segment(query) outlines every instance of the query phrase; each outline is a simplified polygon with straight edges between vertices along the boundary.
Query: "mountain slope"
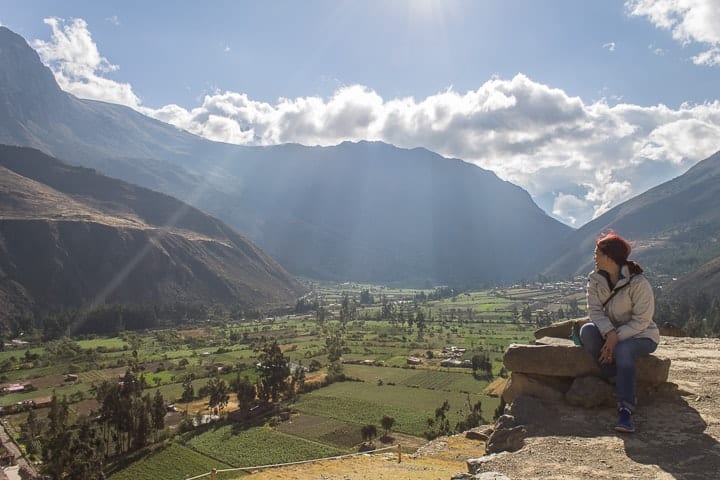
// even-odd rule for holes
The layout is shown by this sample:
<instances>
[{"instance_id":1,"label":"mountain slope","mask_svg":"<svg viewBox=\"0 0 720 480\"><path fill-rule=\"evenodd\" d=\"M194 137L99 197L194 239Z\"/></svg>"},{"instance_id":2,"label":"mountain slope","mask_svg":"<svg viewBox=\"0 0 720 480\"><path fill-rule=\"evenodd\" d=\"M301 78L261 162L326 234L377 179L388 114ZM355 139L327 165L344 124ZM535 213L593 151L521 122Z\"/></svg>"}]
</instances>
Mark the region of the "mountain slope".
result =
<instances>
[{"instance_id":1,"label":"mountain slope","mask_svg":"<svg viewBox=\"0 0 720 480\"><path fill-rule=\"evenodd\" d=\"M712 297L717 297L720 293L720 255L709 261L673 282L665 293L670 297L677 297L684 296L688 298L693 298L698 294L702 292Z\"/></svg>"},{"instance_id":2,"label":"mountain slope","mask_svg":"<svg viewBox=\"0 0 720 480\"><path fill-rule=\"evenodd\" d=\"M423 149L406 150L380 143L342 143L336 147L316 148L287 145L263 150L254 159L248 156L228 169L234 177L254 180L243 186L242 198L254 211L243 210L241 202L225 215L262 245L287 268L316 278L349 279L357 280L463 282L475 284L501 279L519 278L537 266L546 245L567 234L570 229L549 217L534 204L527 193L518 187L498 179L495 174L458 160L450 160Z\"/></svg>"},{"instance_id":3,"label":"mountain slope","mask_svg":"<svg viewBox=\"0 0 720 480\"><path fill-rule=\"evenodd\" d=\"M720 255L720 151L697 164L682 175L625 202L585 225L570 236L562 249L564 253L556 258L546 269L546 273L563 274L585 273L590 270L595 238L602 232L613 230L633 241L635 245L632 256L658 273L679 275L697 268L712 258Z\"/></svg>"},{"instance_id":4,"label":"mountain slope","mask_svg":"<svg viewBox=\"0 0 720 480\"><path fill-rule=\"evenodd\" d=\"M100 175L89 169L68 166L35 150L17 147L0 146L0 300L5 308L0 309L0 318L30 311L46 311L59 308L91 307L101 303L146 303L156 305L199 302L252 306L293 301L304 289L275 262L244 238L217 220L171 197Z\"/></svg>"},{"instance_id":5,"label":"mountain slope","mask_svg":"<svg viewBox=\"0 0 720 480\"><path fill-rule=\"evenodd\" d=\"M493 173L457 160L449 160L423 149L406 150L379 143L347 143L328 148L287 145L268 147L246 147L210 142L117 105L80 100L59 90L51 74L21 37L0 26L0 64L7 65L0 80L0 141L34 147L67 161L97 169L109 175L171 194L220 218L244 233L292 272L321 279L396 282L426 285L435 283L480 284L534 275L554 245L572 230L541 211L525 191L496 177Z\"/></svg>"}]
</instances>

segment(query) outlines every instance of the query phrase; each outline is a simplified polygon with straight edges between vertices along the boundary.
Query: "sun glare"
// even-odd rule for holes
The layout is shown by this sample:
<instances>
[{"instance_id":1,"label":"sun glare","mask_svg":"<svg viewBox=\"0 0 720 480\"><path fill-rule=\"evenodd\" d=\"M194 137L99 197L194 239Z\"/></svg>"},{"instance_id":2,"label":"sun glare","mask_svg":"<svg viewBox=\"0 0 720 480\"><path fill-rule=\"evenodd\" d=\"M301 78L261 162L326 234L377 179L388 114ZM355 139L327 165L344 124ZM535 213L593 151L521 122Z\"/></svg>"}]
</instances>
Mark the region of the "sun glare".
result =
<instances>
[{"instance_id":1,"label":"sun glare","mask_svg":"<svg viewBox=\"0 0 720 480\"><path fill-rule=\"evenodd\" d=\"M442 27L454 10L454 2L439 0L398 0L396 1L389 1L385 4L390 14L405 18L408 24L423 27Z\"/></svg>"}]
</instances>

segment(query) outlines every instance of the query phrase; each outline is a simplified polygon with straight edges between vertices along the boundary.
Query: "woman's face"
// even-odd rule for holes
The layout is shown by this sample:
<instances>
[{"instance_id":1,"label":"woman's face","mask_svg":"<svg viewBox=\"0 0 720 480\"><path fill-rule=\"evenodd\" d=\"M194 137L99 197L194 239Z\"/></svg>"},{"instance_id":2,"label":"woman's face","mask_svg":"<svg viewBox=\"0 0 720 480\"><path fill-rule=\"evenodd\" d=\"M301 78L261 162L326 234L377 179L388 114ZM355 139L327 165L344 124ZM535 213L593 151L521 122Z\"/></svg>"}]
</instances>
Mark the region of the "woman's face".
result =
<instances>
[{"instance_id":1,"label":"woman's face","mask_svg":"<svg viewBox=\"0 0 720 480\"><path fill-rule=\"evenodd\" d=\"M596 246L593 257L596 267L596 271L600 270L604 270L608 271L615 262L606 255Z\"/></svg>"}]
</instances>

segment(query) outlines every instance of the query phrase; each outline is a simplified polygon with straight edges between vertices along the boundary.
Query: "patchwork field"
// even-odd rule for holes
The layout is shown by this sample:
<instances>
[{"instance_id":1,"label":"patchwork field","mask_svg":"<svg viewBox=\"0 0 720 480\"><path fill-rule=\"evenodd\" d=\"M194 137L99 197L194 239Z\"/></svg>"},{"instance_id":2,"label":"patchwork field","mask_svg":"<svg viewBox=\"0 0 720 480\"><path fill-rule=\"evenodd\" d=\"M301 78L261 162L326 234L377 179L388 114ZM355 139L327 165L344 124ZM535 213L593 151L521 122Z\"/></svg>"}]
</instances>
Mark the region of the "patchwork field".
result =
<instances>
[{"instance_id":1,"label":"patchwork field","mask_svg":"<svg viewBox=\"0 0 720 480\"><path fill-rule=\"evenodd\" d=\"M483 394L491 378L502 374L501 356L508 344L529 342L536 324L534 309L529 322L518 313L529 308L570 309L562 298L572 299L571 295L542 288L471 292L450 296L427 290L389 289L375 286L342 284L315 288L326 309L325 321L318 320L314 312L298 315L273 315L251 320L226 317L208 319L207 326L142 332L126 332L111 338L60 339L40 344L9 345L0 354L0 379L5 387L14 384L28 385L27 391L0 394L7 429L17 436L28 416L29 406L16 404L28 401L43 402L53 394L68 399L71 418L97 415L96 389L103 381L118 382L131 366L146 383L145 392L152 397L158 389L167 402L175 402L177 410L166 417L171 443L155 445L151 451L116 464L110 473L111 480L182 479L218 468L264 465L339 455L357 451L363 440L361 428L373 424L382 438L381 418L388 416L395 420L389 436L382 441L399 443L408 452L423 444L435 411L447 400L450 406L447 415L451 428L468 414L471 406L480 400L484 419L491 420L499 399ZM284 421L271 415L253 423L252 429L228 419L172 438L184 417L210 413L207 396L198 396L210 379L217 376L229 384L238 377L257 378L258 351L268 342L277 341L284 356L295 364L318 369L307 373L308 382L324 378L328 364L327 331L342 330L343 373L350 379L302 394L289 406L293 413ZM467 350L457 358L467 361L478 355L488 357L492 368L489 376L475 376L470 368L448 368L440 365L451 345ZM340 322L339 305L348 293L356 297L366 289L377 303L369 306L357 305L353 320ZM383 319L381 300L396 302L392 316ZM192 386L195 397L188 405L181 402L185 383ZM421 311L426 319L422 327L407 320ZM231 392L227 413L236 409L235 394ZM422 359L421 365L408 366L409 355ZM47 409L37 409L38 418L47 416ZM218 478L238 478L236 473Z\"/></svg>"}]
</instances>

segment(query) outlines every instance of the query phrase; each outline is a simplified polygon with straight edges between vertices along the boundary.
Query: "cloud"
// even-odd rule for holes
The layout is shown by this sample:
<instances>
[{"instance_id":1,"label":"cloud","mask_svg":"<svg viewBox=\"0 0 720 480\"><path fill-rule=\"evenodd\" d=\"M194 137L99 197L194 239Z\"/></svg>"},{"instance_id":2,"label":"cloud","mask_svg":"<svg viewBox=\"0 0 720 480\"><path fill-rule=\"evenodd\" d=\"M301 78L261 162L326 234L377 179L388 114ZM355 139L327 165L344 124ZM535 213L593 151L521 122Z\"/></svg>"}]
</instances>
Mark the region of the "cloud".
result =
<instances>
[{"instance_id":1,"label":"cloud","mask_svg":"<svg viewBox=\"0 0 720 480\"><path fill-rule=\"evenodd\" d=\"M612 106L603 100L588 104L562 90L534 81L522 73L506 79L491 78L474 90L459 93L451 88L423 98L384 98L367 85L344 85L327 98L312 96L279 99L272 103L253 100L246 92L214 91L205 95L194 109L169 104L156 109L144 107L129 85L115 82L104 76L118 69L99 54L83 20L74 20L68 26L53 18L46 22L54 29L51 43L34 42L64 88L80 97L106 100L130 106L140 112L212 140L249 145L269 145L292 142L310 145L334 145L343 141L376 140L407 148L423 147L449 157L461 158L496 172L502 178L526 188L546 211L576 227L636 194L680 174L695 163L720 149L720 101L701 104L684 104L675 110L663 105L643 106L621 103Z\"/></svg>"},{"instance_id":2,"label":"cloud","mask_svg":"<svg viewBox=\"0 0 720 480\"><path fill-rule=\"evenodd\" d=\"M609 50L610 52L614 52L616 48L616 46L615 42L610 42L602 45L602 48Z\"/></svg>"},{"instance_id":3,"label":"cloud","mask_svg":"<svg viewBox=\"0 0 720 480\"><path fill-rule=\"evenodd\" d=\"M572 224L576 224L579 220L589 218L593 213L593 209L584 199L572 194L559 193L554 199L552 211L553 215L565 219Z\"/></svg>"},{"instance_id":4,"label":"cloud","mask_svg":"<svg viewBox=\"0 0 720 480\"><path fill-rule=\"evenodd\" d=\"M225 53L229 53L231 50L231 48L227 45L225 45L223 49L224 54Z\"/></svg>"},{"instance_id":5,"label":"cloud","mask_svg":"<svg viewBox=\"0 0 720 480\"><path fill-rule=\"evenodd\" d=\"M658 28L670 30L674 39L684 45L695 43L703 45L706 50L691 58L696 65L720 66L720 11L717 0L626 0L625 7L630 15L635 16L647 17L650 22Z\"/></svg>"},{"instance_id":6,"label":"cloud","mask_svg":"<svg viewBox=\"0 0 720 480\"><path fill-rule=\"evenodd\" d=\"M658 56L662 56L665 55L666 51L660 47L656 47L652 44L650 44L649 46L648 44L648 49L654 54Z\"/></svg>"},{"instance_id":7,"label":"cloud","mask_svg":"<svg viewBox=\"0 0 720 480\"><path fill-rule=\"evenodd\" d=\"M42 59L52 70L61 88L79 97L87 98L138 107L141 103L129 84L117 82L103 76L120 68L100 55L84 20L74 19L68 23L64 19L46 18L43 22L52 28L52 38L50 42L36 40L31 43Z\"/></svg>"},{"instance_id":8,"label":"cloud","mask_svg":"<svg viewBox=\"0 0 720 480\"><path fill-rule=\"evenodd\" d=\"M120 26L120 22L119 19L117 15L113 15L113 16L105 18L105 20L115 26Z\"/></svg>"}]
</instances>

